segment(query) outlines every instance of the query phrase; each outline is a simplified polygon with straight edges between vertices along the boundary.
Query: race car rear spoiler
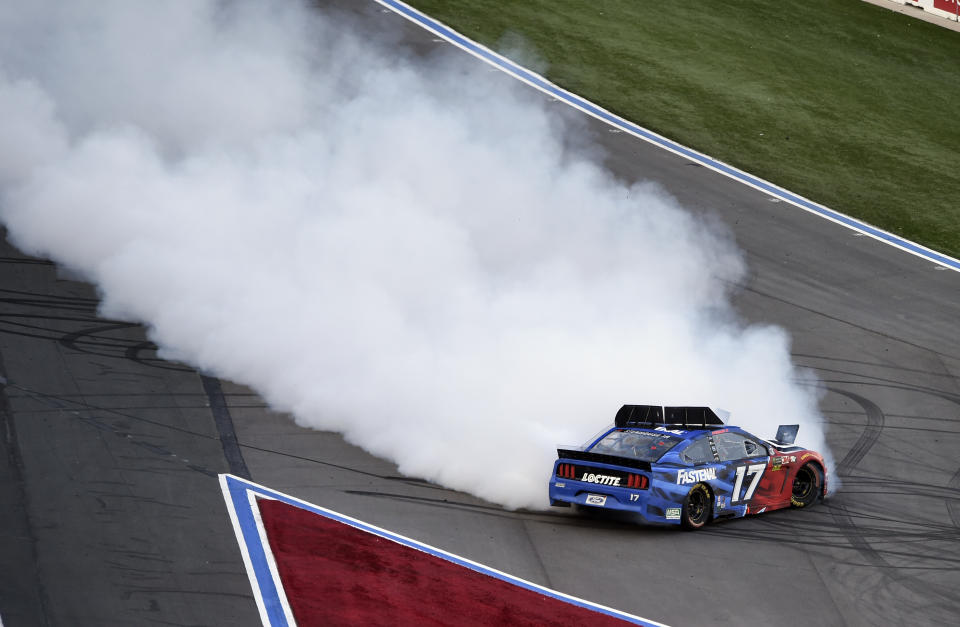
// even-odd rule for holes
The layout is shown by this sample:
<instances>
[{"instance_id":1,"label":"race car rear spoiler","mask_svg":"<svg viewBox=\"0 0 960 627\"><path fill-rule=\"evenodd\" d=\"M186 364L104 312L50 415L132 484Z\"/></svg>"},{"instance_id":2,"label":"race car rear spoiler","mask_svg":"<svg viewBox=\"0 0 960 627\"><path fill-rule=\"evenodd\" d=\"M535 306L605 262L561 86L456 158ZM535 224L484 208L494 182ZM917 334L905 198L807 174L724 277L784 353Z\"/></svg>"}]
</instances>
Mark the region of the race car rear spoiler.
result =
<instances>
[{"instance_id":1,"label":"race car rear spoiler","mask_svg":"<svg viewBox=\"0 0 960 627\"><path fill-rule=\"evenodd\" d=\"M678 426L686 427L697 426L704 428L711 426L723 426L724 420L716 413L718 411L728 417L728 413L722 410L716 411L709 407L676 407L653 405L623 405L617 413L615 419L615 426L620 427L637 427Z\"/></svg>"},{"instance_id":2,"label":"race car rear spoiler","mask_svg":"<svg viewBox=\"0 0 960 627\"><path fill-rule=\"evenodd\" d=\"M638 459L572 449L558 448L558 459L568 459L580 461L595 462L630 467L647 471L651 471L651 466L649 462Z\"/></svg>"}]
</instances>

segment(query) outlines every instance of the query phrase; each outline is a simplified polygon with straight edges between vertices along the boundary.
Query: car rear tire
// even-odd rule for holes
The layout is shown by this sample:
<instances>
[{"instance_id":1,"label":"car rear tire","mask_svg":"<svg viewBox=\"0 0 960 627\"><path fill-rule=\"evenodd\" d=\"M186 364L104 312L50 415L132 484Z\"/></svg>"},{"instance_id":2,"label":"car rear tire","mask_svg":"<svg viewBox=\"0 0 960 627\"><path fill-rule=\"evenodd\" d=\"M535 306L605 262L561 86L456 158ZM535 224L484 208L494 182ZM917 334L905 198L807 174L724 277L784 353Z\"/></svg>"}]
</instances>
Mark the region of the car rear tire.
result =
<instances>
[{"instance_id":1,"label":"car rear tire","mask_svg":"<svg viewBox=\"0 0 960 627\"><path fill-rule=\"evenodd\" d=\"M792 488L791 505L796 508L802 508L813 504L822 492L823 479L819 468L813 464L807 464L800 468L795 476Z\"/></svg>"},{"instance_id":2,"label":"car rear tire","mask_svg":"<svg viewBox=\"0 0 960 627\"><path fill-rule=\"evenodd\" d=\"M712 509L712 498L709 490L704 484L700 483L692 487L684 499L682 508L681 519L682 526L689 530L694 530L702 528L711 519Z\"/></svg>"}]
</instances>

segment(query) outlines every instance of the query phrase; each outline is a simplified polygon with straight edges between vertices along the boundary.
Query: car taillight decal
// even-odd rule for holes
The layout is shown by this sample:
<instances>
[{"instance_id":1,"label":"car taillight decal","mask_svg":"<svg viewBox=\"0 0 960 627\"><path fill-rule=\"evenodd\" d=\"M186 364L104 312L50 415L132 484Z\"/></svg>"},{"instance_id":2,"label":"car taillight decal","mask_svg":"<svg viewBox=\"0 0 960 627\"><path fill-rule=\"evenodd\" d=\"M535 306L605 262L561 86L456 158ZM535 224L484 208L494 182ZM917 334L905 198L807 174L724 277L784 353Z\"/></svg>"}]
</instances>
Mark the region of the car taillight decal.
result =
<instances>
[{"instance_id":1,"label":"car taillight decal","mask_svg":"<svg viewBox=\"0 0 960 627\"><path fill-rule=\"evenodd\" d=\"M619 470L601 468L564 463L557 464L556 475L559 478L572 479L585 482L615 487L623 487L633 489L647 489L649 481L646 476Z\"/></svg>"}]
</instances>

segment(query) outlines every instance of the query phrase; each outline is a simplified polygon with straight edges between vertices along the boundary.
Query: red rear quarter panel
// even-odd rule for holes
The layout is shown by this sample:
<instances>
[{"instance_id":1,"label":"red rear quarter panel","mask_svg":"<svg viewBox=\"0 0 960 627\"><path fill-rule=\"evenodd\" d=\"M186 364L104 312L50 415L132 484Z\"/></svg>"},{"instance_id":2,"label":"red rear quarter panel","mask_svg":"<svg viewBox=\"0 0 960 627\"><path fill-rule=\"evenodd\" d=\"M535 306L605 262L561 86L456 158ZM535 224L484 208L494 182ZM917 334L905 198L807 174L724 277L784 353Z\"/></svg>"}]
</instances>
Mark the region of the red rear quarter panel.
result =
<instances>
[{"instance_id":1,"label":"red rear quarter panel","mask_svg":"<svg viewBox=\"0 0 960 627\"><path fill-rule=\"evenodd\" d=\"M804 465L814 462L818 465L824 478L824 494L826 490L826 478L825 465L821 455L811 450L803 449L786 452L779 450L774 450L774 454L768 458L767 467L761 479L753 499L748 509L748 513L758 513L788 507L790 503L794 479L798 470Z\"/></svg>"}]
</instances>

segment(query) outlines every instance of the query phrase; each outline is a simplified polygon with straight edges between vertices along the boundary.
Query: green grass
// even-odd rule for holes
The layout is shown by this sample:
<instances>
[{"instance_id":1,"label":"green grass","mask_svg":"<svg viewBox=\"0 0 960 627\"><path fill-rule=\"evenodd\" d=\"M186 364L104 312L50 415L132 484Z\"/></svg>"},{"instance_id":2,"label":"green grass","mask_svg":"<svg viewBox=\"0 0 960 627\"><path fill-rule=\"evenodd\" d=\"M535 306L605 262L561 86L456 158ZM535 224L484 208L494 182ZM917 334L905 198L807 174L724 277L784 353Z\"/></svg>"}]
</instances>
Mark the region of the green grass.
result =
<instances>
[{"instance_id":1,"label":"green grass","mask_svg":"<svg viewBox=\"0 0 960 627\"><path fill-rule=\"evenodd\" d=\"M790 3L755 0L652 2L648 0L412 0L412 5L493 49L503 50L503 43L522 38L548 65L545 74L550 80L634 122L823 204L956 257L960 256L960 34L855 0L812 0Z\"/></svg>"}]
</instances>

